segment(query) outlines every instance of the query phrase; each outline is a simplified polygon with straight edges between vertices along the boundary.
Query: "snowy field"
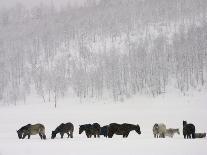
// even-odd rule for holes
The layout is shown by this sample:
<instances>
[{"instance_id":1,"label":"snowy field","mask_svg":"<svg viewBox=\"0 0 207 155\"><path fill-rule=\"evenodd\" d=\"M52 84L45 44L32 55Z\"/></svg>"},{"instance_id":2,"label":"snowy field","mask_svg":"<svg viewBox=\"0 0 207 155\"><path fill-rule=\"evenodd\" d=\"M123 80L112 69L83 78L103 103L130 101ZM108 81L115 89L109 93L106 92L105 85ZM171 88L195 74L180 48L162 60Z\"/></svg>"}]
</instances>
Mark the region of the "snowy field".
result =
<instances>
[{"instance_id":1,"label":"snowy field","mask_svg":"<svg viewBox=\"0 0 207 155\"><path fill-rule=\"evenodd\" d=\"M182 134L182 120L187 120L187 121L195 124L197 132L207 132L207 103L207 93L193 93L186 96L171 95L161 96L155 98L149 97L137 97L126 101L122 103L113 103L82 101L80 104L79 100L71 99L60 100L57 108L55 110L54 105L41 103L35 100L31 101L37 103L27 103L27 105L9 106L0 107L0 122L1 126L0 131L0 155L11 155L15 154L22 155L39 155L44 154L56 155L60 154L67 155L78 155L82 154L87 155L108 154L134 155L138 154L142 155L146 154L151 155L157 154L162 155L166 155L170 154L177 155L207 155L207 138L201 139L184 140ZM78 135L78 128L80 124L92 123L97 121L102 126L113 122L120 123L126 122L140 125L142 134L140 135L134 132L131 132L128 138L124 139L120 136L115 135L113 139L109 139L102 137L98 139L87 139L85 135ZM47 140L40 140L39 136L31 136L31 139L19 140L16 133L16 130L29 123L41 123L45 125L46 129ZM152 126L156 123L164 122L168 128L179 128L182 135L177 135L173 138L157 139L153 138L152 131ZM55 140L51 139L51 131L55 129L61 122L71 122L75 125L74 138L72 139L60 139L59 134Z\"/></svg>"}]
</instances>

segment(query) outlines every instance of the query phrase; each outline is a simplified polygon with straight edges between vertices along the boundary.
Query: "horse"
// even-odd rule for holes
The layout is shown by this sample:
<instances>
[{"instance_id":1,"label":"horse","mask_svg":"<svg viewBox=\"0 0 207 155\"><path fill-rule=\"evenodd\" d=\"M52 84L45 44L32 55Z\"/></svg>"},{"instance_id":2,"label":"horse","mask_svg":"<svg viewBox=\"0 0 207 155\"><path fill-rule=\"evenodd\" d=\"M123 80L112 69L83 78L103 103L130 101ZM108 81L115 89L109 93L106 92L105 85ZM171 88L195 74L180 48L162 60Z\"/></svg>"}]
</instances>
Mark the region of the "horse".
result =
<instances>
[{"instance_id":1,"label":"horse","mask_svg":"<svg viewBox=\"0 0 207 155\"><path fill-rule=\"evenodd\" d=\"M195 133L195 138L205 138L206 137L206 133Z\"/></svg>"},{"instance_id":2,"label":"horse","mask_svg":"<svg viewBox=\"0 0 207 155\"><path fill-rule=\"evenodd\" d=\"M173 138L173 137L176 132L179 136L180 134L179 129L178 129L168 128L170 129L166 129L166 134L165 135L169 137Z\"/></svg>"},{"instance_id":3,"label":"horse","mask_svg":"<svg viewBox=\"0 0 207 155\"><path fill-rule=\"evenodd\" d=\"M162 123L158 124L157 122L155 125L154 123L153 130L154 138L165 138L166 129L166 125Z\"/></svg>"},{"instance_id":4,"label":"horse","mask_svg":"<svg viewBox=\"0 0 207 155\"><path fill-rule=\"evenodd\" d=\"M54 139L56 136L56 134L60 133L62 139L65 133L69 136L67 137L70 138L68 137L73 138L73 134L74 128L73 124L69 122L69 123L64 124L64 123L61 124L53 131L52 132L51 138Z\"/></svg>"},{"instance_id":5,"label":"horse","mask_svg":"<svg viewBox=\"0 0 207 155\"><path fill-rule=\"evenodd\" d=\"M92 127L91 126L93 125L89 124L83 124L85 125L80 125L79 128L79 134L82 134L83 131L85 131L85 133L87 137L87 138L91 138L92 134L91 133L91 129Z\"/></svg>"},{"instance_id":6,"label":"horse","mask_svg":"<svg viewBox=\"0 0 207 155\"><path fill-rule=\"evenodd\" d=\"M111 123L108 128L108 137L111 138L112 138L114 134L118 135L122 135L124 137L122 138L127 138L130 132L131 131L135 130L138 134L141 134L140 127L139 125L135 125L126 123L120 124L115 123Z\"/></svg>"},{"instance_id":7,"label":"horse","mask_svg":"<svg viewBox=\"0 0 207 155\"><path fill-rule=\"evenodd\" d=\"M103 135L104 137L108 137L108 125L101 127L100 131L100 135Z\"/></svg>"},{"instance_id":8,"label":"horse","mask_svg":"<svg viewBox=\"0 0 207 155\"><path fill-rule=\"evenodd\" d=\"M93 123L92 126L92 136L93 134L96 139L96 135L98 137L100 137L100 132L101 128L99 124L97 123Z\"/></svg>"},{"instance_id":9,"label":"horse","mask_svg":"<svg viewBox=\"0 0 207 155\"><path fill-rule=\"evenodd\" d=\"M33 135L39 134L40 138L42 139L46 139L45 130L45 129L44 125L40 124L36 124L32 125L30 124L28 124L22 127L18 130L17 129L18 138L20 139L24 139L27 135L29 140L30 138L30 136Z\"/></svg>"},{"instance_id":10,"label":"horse","mask_svg":"<svg viewBox=\"0 0 207 155\"><path fill-rule=\"evenodd\" d=\"M194 138L195 138L195 126L192 124L188 124L187 121L183 121L183 135L185 139L188 138L186 139L191 138L189 139Z\"/></svg>"},{"instance_id":11,"label":"horse","mask_svg":"<svg viewBox=\"0 0 207 155\"><path fill-rule=\"evenodd\" d=\"M85 131L85 133L87 137L87 138L91 138L92 136L93 135L96 139L96 137L100 137L100 125L98 123L94 123L92 124L88 124L80 125L79 128L79 134L82 134L83 131Z\"/></svg>"}]
</instances>

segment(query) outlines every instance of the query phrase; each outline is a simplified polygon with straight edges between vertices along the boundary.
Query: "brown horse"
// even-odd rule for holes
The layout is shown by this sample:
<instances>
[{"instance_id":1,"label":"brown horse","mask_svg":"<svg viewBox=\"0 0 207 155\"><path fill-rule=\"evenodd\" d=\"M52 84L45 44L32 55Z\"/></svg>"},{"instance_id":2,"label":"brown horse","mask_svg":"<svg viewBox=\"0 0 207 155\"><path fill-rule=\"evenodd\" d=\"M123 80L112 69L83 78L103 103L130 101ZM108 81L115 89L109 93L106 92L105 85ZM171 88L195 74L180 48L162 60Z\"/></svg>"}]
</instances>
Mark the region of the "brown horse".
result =
<instances>
[{"instance_id":1,"label":"brown horse","mask_svg":"<svg viewBox=\"0 0 207 155\"><path fill-rule=\"evenodd\" d=\"M139 125L128 124L126 123L123 124L111 123L108 128L108 137L111 138L112 138L114 134L119 135L123 135L123 138L127 138L130 132L134 130L139 134L141 134L140 127Z\"/></svg>"}]
</instances>

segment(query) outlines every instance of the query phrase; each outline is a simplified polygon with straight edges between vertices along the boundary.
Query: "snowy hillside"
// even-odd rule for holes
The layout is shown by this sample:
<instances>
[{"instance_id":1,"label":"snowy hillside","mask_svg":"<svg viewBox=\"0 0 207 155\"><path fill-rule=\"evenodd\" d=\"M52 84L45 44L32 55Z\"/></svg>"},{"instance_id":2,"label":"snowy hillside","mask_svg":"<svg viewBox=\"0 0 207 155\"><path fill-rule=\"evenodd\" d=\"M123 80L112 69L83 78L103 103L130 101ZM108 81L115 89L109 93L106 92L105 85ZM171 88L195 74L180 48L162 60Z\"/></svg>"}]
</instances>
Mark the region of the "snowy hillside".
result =
<instances>
[{"instance_id":1,"label":"snowy hillside","mask_svg":"<svg viewBox=\"0 0 207 155\"><path fill-rule=\"evenodd\" d=\"M41 4L28 9L23 4L19 3L10 8L1 8L0 13L0 104L3 105L11 104L15 105L20 101L26 101L29 95L38 94L44 103L53 99L57 104L59 99L72 94L80 98L111 98L115 101L119 101L139 94L158 96L163 93L169 93L165 90L169 87L173 87L178 90L183 94L192 89L198 90L206 88L207 74L207 58L206 41L207 28L206 30L207 5L206 0L201 0L197 1L187 0L174 1L168 0L126 0L102 0L98 1L94 0L87 0L82 7L73 7L68 4L61 8L57 9L52 2L50 5Z\"/></svg>"}]
</instances>

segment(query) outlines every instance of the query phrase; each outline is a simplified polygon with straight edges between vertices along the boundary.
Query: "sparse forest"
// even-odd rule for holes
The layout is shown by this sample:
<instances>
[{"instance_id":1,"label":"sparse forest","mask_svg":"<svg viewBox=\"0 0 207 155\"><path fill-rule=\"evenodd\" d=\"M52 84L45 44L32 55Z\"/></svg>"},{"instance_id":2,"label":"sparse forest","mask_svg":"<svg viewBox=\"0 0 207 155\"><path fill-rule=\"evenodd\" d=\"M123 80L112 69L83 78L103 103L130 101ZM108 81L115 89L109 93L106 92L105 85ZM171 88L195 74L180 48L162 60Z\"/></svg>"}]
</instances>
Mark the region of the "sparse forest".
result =
<instances>
[{"instance_id":1,"label":"sparse forest","mask_svg":"<svg viewBox=\"0 0 207 155\"><path fill-rule=\"evenodd\" d=\"M171 86L183 93L192 89L206 88L207 84L207 0L101 0L98 2L95 0L87 0L83 6L79 7L73 7L69 4L62 8L58 9L52 4L49 6L39 5L30 9L25 8L22 4L18 3L12 8L0 8L0 103L5 104L17 104L17 101L24 100L32 93L36 93L41 97L44 102L55 102L55 107L59 98L66 96L70 92L81 98L101 98L105 96L118 100L138 94L146 94L156 96L167 91L168 86Z\"/></svg>"}]
</instances>

